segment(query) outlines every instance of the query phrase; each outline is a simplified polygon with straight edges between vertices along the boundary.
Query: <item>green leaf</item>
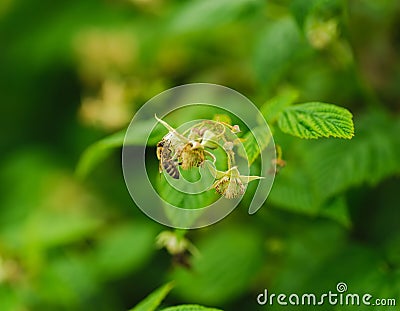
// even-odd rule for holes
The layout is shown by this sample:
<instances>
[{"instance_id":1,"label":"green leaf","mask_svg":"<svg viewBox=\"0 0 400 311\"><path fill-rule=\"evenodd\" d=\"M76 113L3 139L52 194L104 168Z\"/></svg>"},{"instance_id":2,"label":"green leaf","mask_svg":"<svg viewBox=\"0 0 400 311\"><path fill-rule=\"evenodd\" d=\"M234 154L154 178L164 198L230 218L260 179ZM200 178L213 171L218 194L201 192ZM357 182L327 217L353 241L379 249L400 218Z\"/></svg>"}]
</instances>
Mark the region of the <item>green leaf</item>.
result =
<instances>
[{"instance_id":1,"label":"green leaf","mask_svg":"<svg viewBox=\"0 0 400 311\"><path fill-rule=\"evenodd\" d=\"M114 148L121 147L123 143L125 135L125 131L120 131L105 138L89 146L83 153L80 158L76 169L76 173L78 177L82 178L86 176L91 170L103 160L112 152Z\"/></svg>"},{"instance_id":2,"label":"green leaf","mask_svg":"<svg viewBox=\"0 0 400 311\"><path fill-rule=\"evenodd\" d=\"M335 195L351 187L360 185L366 183L373 185L390 176L400 172L400 160L398 144L398 129L393 124L392 118L384 115L370 113L355 121L358 131L356 136L350 141L331 140L323 141L317 143L305 142L302 148L302 154L305 159L305 165L313 181L312 181L318 188L320 193L327 198Z\"/></svg>"},{"instance_id":3,"label":"green leaf","mask_svg":"<svg viewBox=\"0 0 400 311\"><path fill-rule=\"evenodd\" d=\"M161 310L162 311L221 311L220 309L210 308L198 305L181 305L179 306L175 306L166 308Z\"/></svg>"},{"instance_id":4,"label":"green leaf","mask_svg":"<svg viewBox=\"0 0 400 311\"><path fill-rule=\"evenodd\" d=\"M278 125L283 132L302 138L309 139L314 139L322 137L333 137L351 139L354 134L354 125L352 119L352 115L347 109L330 104L317 102L311 102L297 105L284 109L279 116L278 121Z\"/></svg>"},{"instance_id":5,"label":"green leaf","mask_svg":"<svg viewBox=\"0 0 400 311\"><path fill-rule=\"evenodd\" d=\"M249 131L242 137L243 141L243 148L239 148L238 151L239 156L243 157L248 159L250 165L255 161L260 154L268 145L270 141L271 137L268 133L263 126L259 126ZM256 142L255 136L260 137L260 145Z\"/></svg>"},{"instance_id":6,"label":"green leaf","mask_svg":"<svg viewBox=\"0 0 400 311\"><path fill-rule=\"evenodd\" d=\"M338 196L340 197L336 197L330 202L329 202L323 206L320 210L320 215L321 215L336 221L344 226L344 227L349 228L351 225L351 221L348 209L346 200L344 196Z\"/></svg>"},{"instance_id":7,"label":"green leaf","mask_svg":"<svg viewBox=\"0 0 400 311\"><path fill-rule=\"evenodd\" d=\"M172 283L168 283L154 291L137 305L133 308L129 310L132 311L152 311L156 310L156 309L171 290L173 288L173 284Z\"/></svg>"},{"instance_id":8,"label":"green leaf","mask_svg":"<svg viewBox=\"0 0 400 311\"><path fill-rule=\"evenodd\" d=\"M280 208L289 210L295 212L311 215L315 215L318 213L321 201L311 182L310 178L305 170L303 166L299 166L294 162L289 160L288 165L282 169L276 177L268 199L270 202Z\"/></svg>"},{"instance_id":9,"label":"green leaf","mask_svg":"<svg viewBox=\"0 0 400 311\"><path fill-rule=\"evenodd\" d=\"M156 185L161 198L167 202L177 207L185 209L198 209L207 206L218 199L219 195L213 190L209 190L209 186L212 185L214 178L208 168L193 168L187 171L179 170L182 176L180 179L172 181L176 188L170 184L164 175L151 177ZM190 227L197 219L199 214L193 215L189 215L185 213L180 213L178 209L165 208L165 212L167 217L173 222L175 226L182 227ZM200 169L202 172L202 177L200 180ZM198 192L199 193L189 193L193 191ZM193 183L185 181L187 180L193 182Z\"/></svg>"},{"instance_id":10,"label":"green leaf","mask_svg":"<svg viewBox=\"0 0 400 311\"><path fill-rule=\"evenodd\" d=\"M268 199L272 203L279 208L310 215L320 215L334 220L347 227L351 225L346 203L341 194L352 187L368 184L374 185L386 178L400 173L400 141L398 133L400 127L396 126L392 118L374 113L369 113L356 120L357 134L352 140L323 140L315 141L303 140L299 141L292 137L278 132L276 138L282 145L286 155L287 166L282 169L276 177Z\"/></svg>"}]
</instances>

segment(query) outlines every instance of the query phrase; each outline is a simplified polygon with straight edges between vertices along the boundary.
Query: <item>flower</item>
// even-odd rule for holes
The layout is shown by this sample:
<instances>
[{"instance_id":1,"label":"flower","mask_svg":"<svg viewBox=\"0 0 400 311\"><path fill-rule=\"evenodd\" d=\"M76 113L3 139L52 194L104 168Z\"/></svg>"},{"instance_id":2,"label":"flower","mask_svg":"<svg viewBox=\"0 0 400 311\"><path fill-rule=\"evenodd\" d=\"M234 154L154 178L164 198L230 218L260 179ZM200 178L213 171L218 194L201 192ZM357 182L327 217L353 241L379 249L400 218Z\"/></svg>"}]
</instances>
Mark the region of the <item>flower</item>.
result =
<instances>
[{"instance_id":1,"label":"flower","mask_svg":"<svg viewBox=\"0 0 400 311\"><path fill-rule=\"evenodd\" d=\"M175 233L170 231L163 231L157 236L156 241L156 245L160 248L161 248L165 247L170 254L174 255L185 252L186 251L190 243L187 239L181 237Z\"/></svg>"},{"instance_id":2,"label":"flower","mask_svg":"<svg viewBox=\"0 0 400 311\"><path fill-rule=\"evenodd\" d=\"M215 183L214 187L217 193L218 193L228 199L236 198L237 197L244 194L246 188L245 186L239 178L234 178L226 176L224 176Z\"/></svg>"},{"instance_id":3,"label":"flower","mask_svg":"<svg viewBox=\"0 0 400 311\"><path fill-rule=\"evenodd\" d=\"M176 232L168 231L162 231L156 238L156 246L159 248L165 248L171 255L175 255L182 254L188 252L194 255L198 255L198 251L194 245L187 239L186 239L182 233L175 231Z\"/></svg>"},{"instance_id":4,"label":"flower","mask_svg":"<svg viewBox=\"0 0 400 311\"><path fill-rule=\"evenodd\" d=\"M204 147L202 146L197 142L190 142L186 144L185 145L182 149L179 156L182 169L186 170L191 168L200 166L204 162L205 158Z\"/></svg>"},{"instance_id":5,"label":"flower","mask_svg":"<svg viewBox=\"0 0 400 311\"><path fill-rule=\"evenodd\" d=\"M247 176L241 175L237 167L233 167L225 172L221 172L210 166L209 167L217 180L214 183L212 187L216 190L216 192L228 199L235 198L244 194L248 183L253 180L260 179L264 177L256 176Z\"/></svg>"}]
</instances>

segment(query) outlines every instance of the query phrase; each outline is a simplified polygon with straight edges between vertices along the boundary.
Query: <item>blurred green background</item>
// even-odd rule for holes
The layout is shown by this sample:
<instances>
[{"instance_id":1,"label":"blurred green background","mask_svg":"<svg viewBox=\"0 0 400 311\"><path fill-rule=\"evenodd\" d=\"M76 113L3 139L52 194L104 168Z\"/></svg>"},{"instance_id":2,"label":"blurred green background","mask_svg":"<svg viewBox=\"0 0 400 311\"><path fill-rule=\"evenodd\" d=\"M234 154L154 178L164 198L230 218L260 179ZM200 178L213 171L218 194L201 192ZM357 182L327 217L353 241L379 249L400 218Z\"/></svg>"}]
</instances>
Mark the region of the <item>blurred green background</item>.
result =
<instances>
[{"instance_id":1,"label":"blurred green background","mask_svg":"<svg viewBox=\"0 0 400 311\"><path fill-rule=\"evenodd\" d=\"M396 298L400 304L400 56L400 2L393 0L199 0L193 1L131 0L40 1L0 0L0 116L1 120L0 223L0 311L51 310L128 310L165 281L174 280L175 286L163 305L196 303L228 310L277 310L285 307L257 305L256 298L265 288L274 293L320 293L335 289L338 282L346 282L351 293L369 293L377 298ZM355 137L350 141L331 139L305 141L276 132L274 141L282 147L287 164L278 175L267 203L258 213L250 217L245 206L239 207L227 218L213 226L189 232L187 236L198 249L201 255L190 258L192 269L170 263L172 257L164 250L156 250L155 237L165 228L149 219L134 206L123 181L120 148L116 149L84 178L76 178L75 170L82 152L91 144L108 135L125 128L136 110L153 96L170 87L193 82L219 83L241 92L259 106L289 89L299 94L298 101L325 101L349 108L355 116ZM319 310L357 310L357 307L325 306ZM392 306L376 310L396 310Z\"/></svg>"}]
</instances>

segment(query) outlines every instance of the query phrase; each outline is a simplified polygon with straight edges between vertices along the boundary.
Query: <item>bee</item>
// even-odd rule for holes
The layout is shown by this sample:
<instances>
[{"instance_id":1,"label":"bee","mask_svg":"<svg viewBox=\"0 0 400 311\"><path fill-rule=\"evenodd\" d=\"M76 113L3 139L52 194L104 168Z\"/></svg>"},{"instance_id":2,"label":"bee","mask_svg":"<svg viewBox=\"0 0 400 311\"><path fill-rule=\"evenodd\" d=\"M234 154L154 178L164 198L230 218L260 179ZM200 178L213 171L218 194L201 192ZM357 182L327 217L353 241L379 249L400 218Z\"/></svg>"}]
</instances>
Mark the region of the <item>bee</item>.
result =
<instances>
[{"instance_id":1,"label":"bee","mask_svg":"<svg viewBox=\"0 0 400 311\"><path fill-rule=\"evenodd\" d=\"M160 162L159 165L159 172L161 173L163 169L172 177L175 179L179 179L180 174L179 172L177 160L175 158L174 150L173 150L171 141L168 135L166 135L157 145L157 157Z\"/></svg>"}]
</instances>

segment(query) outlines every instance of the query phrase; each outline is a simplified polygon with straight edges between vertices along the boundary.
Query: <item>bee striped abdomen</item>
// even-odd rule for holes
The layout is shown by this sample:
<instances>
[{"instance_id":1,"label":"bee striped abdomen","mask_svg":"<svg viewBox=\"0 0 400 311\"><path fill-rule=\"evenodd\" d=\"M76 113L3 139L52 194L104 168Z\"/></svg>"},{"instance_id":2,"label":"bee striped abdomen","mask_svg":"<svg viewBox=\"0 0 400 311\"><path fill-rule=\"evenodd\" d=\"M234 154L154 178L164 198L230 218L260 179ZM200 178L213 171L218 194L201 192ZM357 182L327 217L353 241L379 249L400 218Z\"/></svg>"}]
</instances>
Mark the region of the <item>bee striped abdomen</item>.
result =
<instances>
[{"instance_id":1,"label":"bee striped abdomen","mask_svg":"<svg viewBox=\"0 0 400 311\"><path fill-rule=\"evenodd\" d=\"M168 140L164 139L158 143L157 146L157 156L160 161L160 173L162 172L162 168L172 177L175 179L179 179L180 174L179 173L178 165L174 159L173 157L173 153L170 146L171 144L172 143Z\"/></svg>"},{"instance_id":2,"label":"bee striped abdomen","mask_svg":"<svg viewBox=\"0 0 400 311\"><path fill-rule=\"evenodd\" d=\"M179 172L178 167L175 161L171 160L167 160L163 161L163 167L168 174L175 179L179 179Z\"/></svg>"}]
</instances>

